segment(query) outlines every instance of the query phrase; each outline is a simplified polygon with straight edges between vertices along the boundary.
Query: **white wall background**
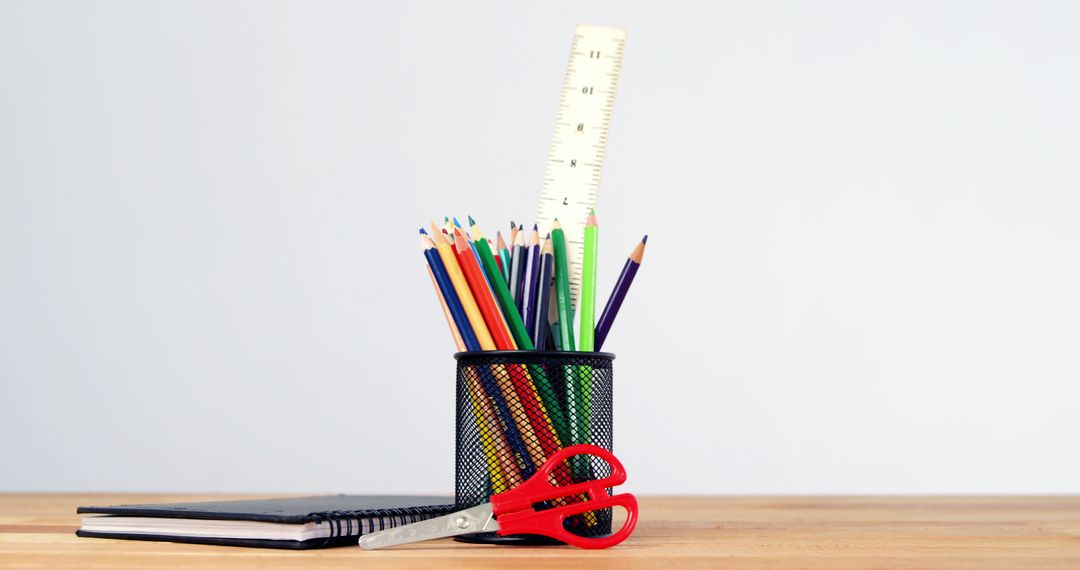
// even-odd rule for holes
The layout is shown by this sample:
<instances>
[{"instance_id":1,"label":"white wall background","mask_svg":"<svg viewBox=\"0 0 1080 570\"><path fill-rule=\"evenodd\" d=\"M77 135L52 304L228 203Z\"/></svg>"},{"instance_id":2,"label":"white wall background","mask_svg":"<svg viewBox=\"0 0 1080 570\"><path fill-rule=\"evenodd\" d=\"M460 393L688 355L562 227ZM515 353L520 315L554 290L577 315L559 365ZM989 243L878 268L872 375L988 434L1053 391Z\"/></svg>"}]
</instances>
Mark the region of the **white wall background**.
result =
<instances>
[{"instance_id":1,"label":"white wall background","mask_svg":"<svg viewBox=\"0 0 1080 570\"><path fill-rule=\"evenodd\" d=\"M472 214L489 227L533 216L573 26L582 22L624 26L630 33L601 196L603 296L640 233L651 235L646 263L607 347L617 353L616 446L639 493L1076 492L1080 489L1080 264L1080 34L1080 6L1070 2L783 2L665 3L55 2L3 0L0 14L0 490L451 492L453 473L453 350L417 249L416 226L445 213Z\"/></svg>"}]
</instances>

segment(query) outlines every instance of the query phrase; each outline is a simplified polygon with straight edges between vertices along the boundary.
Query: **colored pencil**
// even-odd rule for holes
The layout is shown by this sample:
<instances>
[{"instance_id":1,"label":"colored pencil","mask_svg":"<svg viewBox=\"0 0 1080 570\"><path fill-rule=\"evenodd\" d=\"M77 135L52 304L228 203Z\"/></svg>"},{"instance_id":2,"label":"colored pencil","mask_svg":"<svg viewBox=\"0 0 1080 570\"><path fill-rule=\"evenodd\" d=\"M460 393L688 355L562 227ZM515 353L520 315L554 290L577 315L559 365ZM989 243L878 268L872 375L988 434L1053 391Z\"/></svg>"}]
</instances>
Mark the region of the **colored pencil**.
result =
<instances>
[{"instance_id":1,"label":"colored pencil","mask_svg":"<svg viewBox=\"0 0 1080 570\"><path fill-rule=\"evenodd\" d=\"M478 350L495 350L496 346L479 308L458 262L459 255L452 250L449 243L441 232L440 233L432 222L432 227L434 231L433 240L449 277L465 312L471 328L478 342ZM466 345L469 350L474 349Z\"/></svg>"},{"instance_id":2,"label":"colored pencil","mask_svg":"<svg viewBox=\"0 0 1080 570\"><path fill-rule=\"evenodd\" d=\"M511 253L501 233L497 231L497 241L498 255L496 260L500 262L500 267L503 271L504 282L505 280L508 284L510 280L511 257Z\"/></svg>"},{"instance_id":3,"label":"colored pencil","mask_svg":"<svg viewBox=\"0 0 1080 570\"><path fill-rule=\"evenodd\" d=\"M500 270L500 277L505 279L504 263L502 261L500 255L495 255L495 260L499 270ZM508 270L508 265L507 268Z\"/></svg>"},{"instance_id":4,"label":"colored pencil","mask_svg":"<svg viewBox=\"0 0 1080 570\"><path fill-rule=\"evenodd\" d=\"M552 346L552 350L559 351L563 350L561 344L561 337L559 325L558 302L553 269L553 277L549 289L548 298L549 298L547 315L542 315L538 317L547 323L547 333Z\"/></svg>"},{"instance_id":5,"label":"colored pencil","mask_svg":"<svg viewBox=\"0 0 1080 570\"><path fill-rule=\"evenodd\" d=\"M480 260L479 254L475 248L475 243L469 240L469 245L472 250L477 262L477 264L482 266ZM453 221L457 229L461 229L464 234L468 235L465 229L455 217ZM470 226L475 225L471 216L467 216ZM485 281L489 280L485 274ZM490 286L490 283L487 284Z\"/></svg>"},{"instance_id":6,"label":"colored pencil","mask_svg":"<svg viewBox=\"0 0 1080 570\"><path fill-rule=\"evenodd\" d=\"M502 308L507 323L517 347L523 350L533 350L534 346L526 331L520 314L516 308L507 285L496 279L491 279L491 285L499 304ZM475 246L488 273L495 274L497 268L486 239L478 226L472 225L472 232L475 237Z\"/></svg>"},{"instance_id":7,"label":"colored pencil","mask_svg":"<svg viewBox=\"0 0 1080 570\"><path fill-rule=\"evenodd\" d=\"M579 301L579 351L590 352L594 350L595 326L596 283L596 272L598 252L598 225L595 211L591 211L586 223L584 234L584 248L582 268L581 295Z\"/></svg>"},{"instance_id":8,"label":"colored pencil","mask_svg":"<svg viewBox=\"0 0 1080 570\"><path fill-rule=\"evenodd\" d=\"M447 231L443 229L443 233L446 237L446 243L450 244L450 249L452 253L453 251L456 259L458 254L458 244L454 243L454 234Z\"/></svg>"},{"instance_id":9,"label":"colored pencil","mask_svg":"<svg viewBox=\"0 0 1080 570\"><path fill-rule=\"evenodd\" d=\"M510 275L509 288L516 310L523 315L522 307L524 300L524 283L527 260L527 250L524 240L524 232L519 231L516 236L512 252L512 261Z\"/></svg>"},{"instance_id":10,"label":"colored pencil","mask_svg":"<svg viewBox=\"0 0 1080 570\"><path fill-rule=\"evenodd\" d=\"M580 329L578 350L585 352L592 352L594 345L594 337L596 290L596 269L598 249L598 227L595 211L590 211L584 232L584 249L582 263L582 277L579 304L579 315ZM570 440L576 443L586 443L591 441L591 403L593 370L591 366L584 365L571 368L570 380L567 384L568 396L568 407L572 420L577 424L569 426L571 433ZM584 476L589 473L588 464L575 460L572 464L575 475Z\"/></svg>"},{"instance_id":11,"label":"colored pencil","mask_svg":"<svg viewBox=\"0 0 1080 570\"><path fill-rule=\"evenodd\" d=\"M628 258L617 280L612 292L596 325L595 342L594 350L599 351L602 347L640 266L642 262L648 236L646 235L634 248Z\"/></svg>"},{"instance_id":12,"label":"colored pencil","mask_svg":"<svg viewBox=\"0 0 1080 570\"><path fill-rule=\"evenodd\" d=\"M513 221L510 221L510 244L512 245L515 243L517 235L522 228Z\"/></svg>"},{"instance_id":13,"label":"colored pencil","mask_svg":"<svg viewBox=\"0 0 1080 570\"><path fill-rule=\"evenodd\" d=\"M479 342L471 327L463 305L459 299L450 276L442 260L432 239L421 229L421 244L431 272L441 299L452 319L453 331L462 341L460 347L469 347L473 350L479 350ZM463 351L466 348L458 348Z\"/></svg>"},{"instance_id":14,"label":"colored pencil","mask_svg":"<svg viewBox=\"0 0 1080 570\"><path fill-rule=\"evenodd\" d=\"M525 274L523 282L523 293L522 316L528 332L538 350L543 350L538 346L538 342L535 332L535 318L538 301L540 264L541 260L541 250L537 227L535 224L527 248L525 268Z\"/></svg>"},{"instance_id":15,"label":"colored pencil","mask_svg":"<svg viewBox=\"0 0 1080 570\"><path fill-rule=\"evenodd\" d=\"M458 247L458 261L464 274L497 349L502 350L514 350L518 347L504 324L496 302L491 293L491 289L474 255L477 249L471 239L468 238L460 228L455 228L455 242ZM486 252L489 257L491 252Z\"/></svg>"},{"instance_id":16,"label":"colored pencil","mask_svg":"<svg viewBox=\"0 0 1080 570\"><path fill-rule=\"evenodd\" d=\"M469 243L472 249L478 265L480 266L486 283L490 289L494 290L491 279L496 275L505 282L500 272L489 275L484 267L480 257L480 253L476 248L476 241L472 239ZM495 303L504 326L507 325L506 317L501 306L497 303ZM494 249L494 244L487 243L487 248L497 259L497 253ZM467 216L469 223L471 229L476 227L475 221L471 216ZM470 235L464 228L461 228L467 237ZM496 264L500 270L501 266L496 260ZM457 222L455 217L455 224Z\"/></svg>"},{"instance_id":17,"label":"colored pencil","mask_svg":"<svg viewBox=\"0 0 1080 570\"><path fill-rule=\"evenodd\" d=\"M564 232L559 222L556 218L553 223L552 238L554 242L555 270L560 345L560 349L564 351L575 351L575 344L573 330L573 306L570 292L569 269L567 246Z\"/></svg>"}]
</instances>

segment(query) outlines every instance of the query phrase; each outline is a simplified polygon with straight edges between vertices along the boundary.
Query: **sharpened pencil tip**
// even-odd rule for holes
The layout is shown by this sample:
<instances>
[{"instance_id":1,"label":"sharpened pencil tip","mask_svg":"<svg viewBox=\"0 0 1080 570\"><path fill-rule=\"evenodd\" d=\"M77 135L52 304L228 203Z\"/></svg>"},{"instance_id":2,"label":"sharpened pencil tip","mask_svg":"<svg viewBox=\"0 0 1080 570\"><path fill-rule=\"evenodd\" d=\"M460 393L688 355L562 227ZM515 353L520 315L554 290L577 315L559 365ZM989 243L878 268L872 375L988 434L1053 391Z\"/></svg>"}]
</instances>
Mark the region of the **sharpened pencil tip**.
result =
<instances>
[{"instance_id":1,"label":"sharpened pencil tip","mask_svg":"<svg viewBox=\"0 0 1080 570\"><path fill-rule=\"evenodd\" d=\"M647 243L648 237L647 233L642 239L642 243Z\"/></svg>"},{"instance_id":2,"label":"sharpened pencil tip","mask_svg":"<svg viewBox=\"0 0 1080 570\"><path fill-rule=\"evenodd\" d=\"M468 221L470 226L475 225L476 225L475 221L472 216L467 216Z\"/></svg>"},{"instance_id":3,"label":"sharpened pencil tip","mask_svg":"<svg viewBox=\"0 0 1080 570\"><path fill-rule=\"evenodd\" d=\"M428 235L425 229L421 227L418 232L422 235Z\"/></svg>"}]
</instances>

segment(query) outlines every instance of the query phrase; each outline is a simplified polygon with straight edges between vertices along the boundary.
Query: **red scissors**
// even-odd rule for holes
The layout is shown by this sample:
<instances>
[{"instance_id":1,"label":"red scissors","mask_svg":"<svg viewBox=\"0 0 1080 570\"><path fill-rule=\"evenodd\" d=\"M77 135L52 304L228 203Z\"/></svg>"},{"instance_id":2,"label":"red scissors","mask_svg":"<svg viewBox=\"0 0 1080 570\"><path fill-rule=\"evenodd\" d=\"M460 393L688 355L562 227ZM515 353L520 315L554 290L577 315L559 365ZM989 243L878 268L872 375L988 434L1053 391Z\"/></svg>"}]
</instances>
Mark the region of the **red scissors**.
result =
<instances>
[{"instance_id":1,"label":"red scissors","mask_svg":"<svg viewBox=\"0 0 1080 570\"><path fill-rule=\"evenodd\" d=\"M490 502L440 517L360 536L359 545L365 549L374 549L464 534L493 531L500 535L528 534L548 536L574 546L590 549L608 548L625 540L635 529L638 512L637 499L631 494L610 495L606 489L625 483L626 473L620 461L606 449L590 444L578 444L560 450L551 456L533 476L514 489L492 496ZM596 538L583 536L567 531L563 523L568 517L620 505L627 511L627 517L622 528L613 534ZM565 460L578 455L591 455L601 458L611 466L611 476L558 487L550 483L553 470ZM561 498L577 497L586 493L588 500L536 511L532 505Z\"/></svg>"}]
</instances>

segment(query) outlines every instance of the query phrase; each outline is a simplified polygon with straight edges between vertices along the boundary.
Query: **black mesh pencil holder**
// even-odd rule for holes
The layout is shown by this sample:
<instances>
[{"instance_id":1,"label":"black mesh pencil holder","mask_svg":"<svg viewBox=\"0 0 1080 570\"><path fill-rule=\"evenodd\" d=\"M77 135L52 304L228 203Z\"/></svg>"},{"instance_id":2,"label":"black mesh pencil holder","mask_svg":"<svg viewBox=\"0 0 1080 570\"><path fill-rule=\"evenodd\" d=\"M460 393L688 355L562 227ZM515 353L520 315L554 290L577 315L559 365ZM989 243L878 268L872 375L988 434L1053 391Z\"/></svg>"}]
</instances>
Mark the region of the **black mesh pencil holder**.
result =
<instances>
[{"instance_id":1,"label":"black mesh pencil holder","mask_svg":"<svg viewBox=\"0 0 1080 570\"><path fill-rule=\"evenodd\" d=\"M613 354L587 352L502 351L457 353L456 414L456 502L459 509L488 502L491 496L513 488L530 477L547 458L560 448L579 443L590 443L611 451L613 446L612 369ZM561 485L610 475L610 466L601 459L590 456L577 456L555 469L553 484ZM584 536L610 535L612 514L609 508L567 518L565 526L570 532ZM499 537L489 533L458 537L463 541L523 544L557 544L550 539L531 536ZM545 504L536 507L547 508L557 505Z\"/></svg>"}]
</instances>

